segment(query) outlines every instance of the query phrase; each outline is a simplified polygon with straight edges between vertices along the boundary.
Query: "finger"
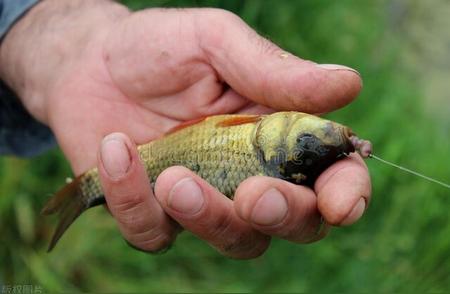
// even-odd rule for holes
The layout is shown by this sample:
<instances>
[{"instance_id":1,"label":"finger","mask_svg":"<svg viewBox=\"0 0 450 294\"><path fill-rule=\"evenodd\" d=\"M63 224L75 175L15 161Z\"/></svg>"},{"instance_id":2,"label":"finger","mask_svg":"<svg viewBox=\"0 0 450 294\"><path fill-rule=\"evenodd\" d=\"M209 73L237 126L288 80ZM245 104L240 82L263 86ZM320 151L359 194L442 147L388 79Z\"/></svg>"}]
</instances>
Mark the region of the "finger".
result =
<instances>
[{"instance_id":1,"label":"finger","mask_svg":"<svg viewBox=\"0 0 450 294\"><path fill-rule=\"evenodd\" d=\"M198 27L201 46L213 66L226 82L240 94L254 101L275 109L284 110L299 110L312 113L326 112L344 106L354 99L361 89L362 85L360 76L356 70L340 65L318 65L312 62L301 59L283 50L258 34L234 14L221 10L200 10L198 14L199 23Z\"/></svg>"},{"instance_id":2,"label":"finger","mask_svg":"<svg viewBox=\"0 0 450 294\"><path fill-rule=\"evenodd\" d=\"M205 181L191 171L183 167L171 167L160 174L156 182L155 193L161 205L168 214L186 229L209 243L225 255L235 258L252 258L261 255L267 248L270 242L270 238L251 228L252 227L237 216L234 209L232 200L228 199Z\"/></svg>"},{"instance_id":3,"label":"finger","mask_svg":"<svg viewBox=\"0 0 450 294\"><path fill-rule=\"evenodd\" d=\"M333 165L320 175L315 184L315 190L318 196L318 206L321 213L329 224L336 225L348 225L353 223L361 217L368 205L371 195L371 182L368 170L362 158L357 153L352 153L349 157L338 162Z\"/></svg>"},{"instance_id":4,"label":"finger","mask_svg":"<svg viewBox=\"0 0 450 294\"><path fill-rule=\"evenodd\" d=\"M154 197L145 169L140 160L136 147L128 137L120 133L114 133L105 137L102 142L98 158L98 168L101 182L109 210L116 220L123 237L131 244L140 249L147 251L158 251L164 249L174 241L178 229L164 212Z\"/></svg>"},{"instance_id":5,"label":"finger","mask_svg":"<svg viewBox=\"0 0 450 294\"><path fill-rule=\"evenodd\" d=\"M280 237L294 242L305 243L317 240L324 237L327 231L322 223L321 216L317 208L316 195L312 190L306 187L297 185L278 179L267 177L258 176L249 178L240 184L235 194L234 202L237 213L242 219L249 223L256 229L264 234Z\"/></svg>"}]
</instances>

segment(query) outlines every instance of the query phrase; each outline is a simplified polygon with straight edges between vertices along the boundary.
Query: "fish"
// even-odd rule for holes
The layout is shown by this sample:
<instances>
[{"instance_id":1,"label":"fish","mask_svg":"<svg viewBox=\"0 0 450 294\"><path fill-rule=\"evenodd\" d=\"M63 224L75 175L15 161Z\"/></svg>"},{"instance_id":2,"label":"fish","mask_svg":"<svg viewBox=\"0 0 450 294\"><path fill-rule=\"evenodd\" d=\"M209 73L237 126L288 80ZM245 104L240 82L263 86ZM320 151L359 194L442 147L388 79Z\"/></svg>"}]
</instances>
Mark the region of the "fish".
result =
<instances>
[{"instance_id":1,"label":"fish","mask_svg":"<svg viewBox=\"0 0 450 294\"><path fill-rule=\"evenodd\" d=\"M318 176L333 163L346 157L350 153L355 151L355 146L367 148L365 142L358 139L349 127L311 114L290 111L261 115L228 114L211 116L190 121L180 124L159 138L138 147L139 156L145 166L149 181L153 186L159 174L170 166L184 166L199 175L226 196L232 199L235 191L240 183L251 176L267 176L281 179L293 183L312 187ZM49 199L42 211L43 215L58 214L59 222L51 240L48 251L52 250L64 233L77 217L88 209L105 203L97 168L92 168L74 179Z\"/></svg>"}]
</instances>

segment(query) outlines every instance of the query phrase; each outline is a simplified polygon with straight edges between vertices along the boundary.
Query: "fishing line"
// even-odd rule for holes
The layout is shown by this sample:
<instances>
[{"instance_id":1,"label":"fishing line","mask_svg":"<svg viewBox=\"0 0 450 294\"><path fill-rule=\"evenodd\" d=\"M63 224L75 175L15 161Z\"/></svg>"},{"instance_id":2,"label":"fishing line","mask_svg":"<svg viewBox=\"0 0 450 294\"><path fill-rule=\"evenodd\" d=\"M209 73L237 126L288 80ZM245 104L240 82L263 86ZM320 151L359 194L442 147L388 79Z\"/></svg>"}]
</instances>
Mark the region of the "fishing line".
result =
<instances>
[{"instance_id":1,"label":"fishing line","mask_svg":"<svg viewBox=\"0 0 450 294\"><path fill-rule=\"evenodd\" d=\"M404 167L388 161L377 156L371 153L367 156L370 158L375 159L383 163L399 169L406 172L417 176L429 181L440 185L446 188L450 189L450 185L425 175L409 169Z\"/></svg>"}]
</instances>

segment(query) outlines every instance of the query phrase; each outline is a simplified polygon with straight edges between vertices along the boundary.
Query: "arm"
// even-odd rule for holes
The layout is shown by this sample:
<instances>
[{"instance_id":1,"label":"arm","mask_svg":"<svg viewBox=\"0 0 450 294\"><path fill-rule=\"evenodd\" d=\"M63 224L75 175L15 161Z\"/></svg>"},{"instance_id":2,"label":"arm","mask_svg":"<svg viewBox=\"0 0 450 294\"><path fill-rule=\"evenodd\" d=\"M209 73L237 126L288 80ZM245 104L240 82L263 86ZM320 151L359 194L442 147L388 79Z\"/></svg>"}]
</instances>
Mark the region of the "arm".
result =
<instances>
[{"instance_id":1,"label":"arm","mask_svg":"<svg viewBox=\"0 0 450 294\"><path fill-rule=\"evenodd\" d=\"M0 154L12 154L20 156L32 156L40 153L55 145L55 141L53 135L48 127L35 120L25 109L14 93L0 80ZM11 1L0 0L0 43L4 36L13 25L32 7L37 3L37 0L29 0Z\"/></svg>"}]
</instances>

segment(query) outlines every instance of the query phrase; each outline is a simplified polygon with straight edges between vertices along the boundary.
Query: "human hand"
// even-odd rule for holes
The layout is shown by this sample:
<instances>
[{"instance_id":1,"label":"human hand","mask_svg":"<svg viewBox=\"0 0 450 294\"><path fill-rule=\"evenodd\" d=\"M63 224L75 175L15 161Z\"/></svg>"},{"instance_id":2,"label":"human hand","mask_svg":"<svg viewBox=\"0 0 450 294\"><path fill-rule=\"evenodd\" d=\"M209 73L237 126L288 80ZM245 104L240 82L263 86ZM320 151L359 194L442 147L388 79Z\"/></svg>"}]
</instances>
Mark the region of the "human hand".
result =
<instances>
[{"instance_id":1,"label":"human hand","mask_svg":"<svg viewBox=\"0 0 450 294\"><path fill-rule=\"evenodd\" d=\"M76 174L98 165L108 207L115 218L124 237L137 248L148 251L158 251L173 242L178 231L178 224L208 242L225 255L237 258L251 258L265 252L272 235L302 244L324 238L329 225L344 225L354 223L362 214L370 198L370 180L364 161L357 154L334 164L319 177L313 190L277 179L265 177L253 177L241 183L232 202L192 172L182 167L171 167L158 176L153 193L134 145L151 141L183 121L220 113L265 113L277 110L294 110L315 113L327 112L347 104L357 95L361 87L360 77L352 69L328 65L320 65L294 57L258 35L235 15L217 9L193 9L181 10L153 9L130 13L118 4L107 1L66 1L46 0L36 6L7 36L1 48L1 75L20 96L27 109L37 118L50 126ZM29 50L29 46L36 47L38 43L40 50ZM323 226L321 215L326 222Z\"/></svg>"}]
</instances>

